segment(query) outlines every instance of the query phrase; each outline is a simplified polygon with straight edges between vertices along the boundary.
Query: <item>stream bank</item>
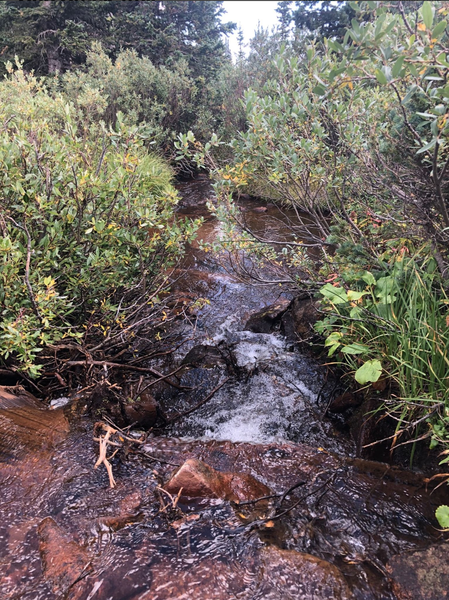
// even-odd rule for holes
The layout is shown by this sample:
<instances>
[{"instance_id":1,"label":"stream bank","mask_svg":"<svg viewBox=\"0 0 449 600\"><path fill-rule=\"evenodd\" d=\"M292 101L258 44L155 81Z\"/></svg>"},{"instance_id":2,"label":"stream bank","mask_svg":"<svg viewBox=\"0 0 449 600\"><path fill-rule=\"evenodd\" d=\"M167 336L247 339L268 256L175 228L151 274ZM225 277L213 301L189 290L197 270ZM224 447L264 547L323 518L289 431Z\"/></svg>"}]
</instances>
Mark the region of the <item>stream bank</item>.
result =
<instances>
[{"instance_id":1,"label":"stream bank","mask_svg":"<svg viewBox=\"0 0 449 600\"><path fill-rule=\"evenodd\" d=\"M358 458L356 444L348 435L340 418L328 419L325 410L335 384L326 371L281 334L276 318L267 332L244 329L253 314L293 298L277 286L259 288L238 281L226 267L194 244L174 278L173 288L188 297L201 296L208 300L197 312L191 323L177 323L185 341L172 356L154 362L154 368L165 373L181 368L173 377L152 386L151 392L169 424L139 442L124 444L111 463L116 486L111 490L105 465L93 468L98 456L98 441L93 440L94 423L101 415L86 411L82 394L61 408L49 409L17 388L3 389L0 398L0 471L2 480L0 582L5 598L33 600L64 598L85 600L256 599L324 599L391 600L404 598L438 600L446 594L448 578L445 544L434 517L435 507L448 502L446 485L433 492L426 475ZM184 205L179 211L186 216L206 215L199 239L210 240L217 234L218 224L206 213L203 202L211 194L207 180L183 184ZM247 199L241 205L259 228L280 227L283 221L272 206L263 208ZM197 487L178 489L172 475L189 460L197 468L185 485L193 480ZM216 389L209 400L183 419L175 417L197 406ZM430 563L438 575L431 580ZM271 497L254 503L261 495Z\"/></svg>"}]
</instances>

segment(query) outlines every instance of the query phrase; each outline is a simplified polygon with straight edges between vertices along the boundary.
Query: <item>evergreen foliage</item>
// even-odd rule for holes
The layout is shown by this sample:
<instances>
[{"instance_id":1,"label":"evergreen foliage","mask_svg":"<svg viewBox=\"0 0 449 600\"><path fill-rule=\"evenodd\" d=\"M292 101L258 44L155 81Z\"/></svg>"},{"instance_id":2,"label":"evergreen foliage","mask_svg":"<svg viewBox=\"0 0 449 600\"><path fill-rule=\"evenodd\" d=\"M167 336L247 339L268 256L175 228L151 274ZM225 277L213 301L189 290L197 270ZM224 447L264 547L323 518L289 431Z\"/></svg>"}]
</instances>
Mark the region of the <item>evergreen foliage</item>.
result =
<instances>
[{"instance_id":1,"label":"evergreen foliage","mask_svg":"<svg viewBox=\"0 0 449 600\"><path fill-rule=\"evenodd\" d=\"M202 76L209 80L215 76L225 56L225 46L221 34L232 32L235 27L232 23L222 23L220 18L224 12L221 1L171 1L133 0L129 1L111 0L84 1L78 0L40 0L36 1L0 0L0 44L3 60L13 60L16 54L24 63L24 67L40 75L62 72L85 62L87 53L93 41L101 42L106 53L111 57L116 57L120 51L127 49L135 50L139 56L146 56L156 65L170 66L182 58L186 60L194 77Z\"/></svg>"}]
</instances>

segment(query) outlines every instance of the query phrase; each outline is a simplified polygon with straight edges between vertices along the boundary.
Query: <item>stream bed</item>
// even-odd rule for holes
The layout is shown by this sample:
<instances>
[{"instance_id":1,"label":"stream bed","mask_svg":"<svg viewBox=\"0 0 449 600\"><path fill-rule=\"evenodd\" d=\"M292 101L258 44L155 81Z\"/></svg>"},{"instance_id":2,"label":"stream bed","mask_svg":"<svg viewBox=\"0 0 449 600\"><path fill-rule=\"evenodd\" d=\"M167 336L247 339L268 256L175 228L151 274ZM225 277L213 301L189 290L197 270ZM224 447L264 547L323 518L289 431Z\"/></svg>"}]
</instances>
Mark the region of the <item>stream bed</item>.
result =
<instances>
[{"instance_id":1,"label":"stream bed","mask_svg":"<svg viewBox=\"0 0 449 600\"><path fill-rule=\"evenodd\" d=\"M245 330L249 318L263 308L280 303L286 306L293 296L278 286L256 287L239 281L228 268L193 244L185 261L174 277L173 289L191 298L202 297L208 300L189 323L178 325L186 341L167 362L154 363L165 372L185 364L176 377L177 388L163 382L154 388L155 397L171 424L152 433L138 451L121 452L111 462L117 486L112 490L104 464L94 470L99 444L93 440L94 419L84 414L79 401L51 410L24 393L4 395L0 411L0 597L9 600L169 600L265 600L365 600L440 599L448 596L449 582L448 548L433 516L437 505L449 502L447 486L429 485L428 474L401 469L387 464L358 458L357 447L338 418L329 419L325 408L336 384L325 370L281 333L277 324L268 332ZM230 488L230 493L192 496L170 493L165 489L171 476L186 462L209 465ZM212 194L207 179L181 184L183 200L180 213L188 217L206 216L198 237L210 242L220 230L203 203ZM272 237L286 218L271 207L247 199L240 204L255 226L267 229ZM197 405L197 409L181 419L173 418ZM241 494L247 494L249 502L241 501ZM198 406L210 394L210 400Z\"/></svg>"}]
</instances>

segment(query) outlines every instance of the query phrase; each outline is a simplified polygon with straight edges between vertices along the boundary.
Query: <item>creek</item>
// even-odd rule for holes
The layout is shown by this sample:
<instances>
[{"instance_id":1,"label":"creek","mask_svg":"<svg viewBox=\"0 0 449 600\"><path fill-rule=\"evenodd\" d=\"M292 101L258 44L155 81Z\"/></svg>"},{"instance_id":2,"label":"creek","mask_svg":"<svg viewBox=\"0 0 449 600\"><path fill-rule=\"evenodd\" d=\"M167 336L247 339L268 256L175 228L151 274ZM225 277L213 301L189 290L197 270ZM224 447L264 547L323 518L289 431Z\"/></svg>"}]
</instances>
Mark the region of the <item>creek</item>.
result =
<instances>
[{"instance_id":1,"label":"creek","mask_svg":"<svg viewBox=\"0 0 449 600\"><path fill-rule=\"evenodd\" d=\"M425 566L429 553L441 539L433 513L439 504L448 502L446 485L432 493L424 473L401 469L382 462L361 459L341 417L329 418L326 408L337 384L325 369L283 334L275 319L267 332L246 331L245 325L253 314L279 302L285 307L294 295L278 285L256 286L238 280L226 261L220 261L193 243L184 262L174 274L173 291L189 299L206 298L189 322L175 323L184 341L170 357L153 364L165 373L184 364L173 387L162 381L153 391L164 414L170 418L195 407L213 391L209 400L186 416L151 435L139 452L131 452L111 460L117 487L110 489L105 468L93 469L99 445L92 440L93 417L83 413L80 399L54 410L44 409L28 397L3 403L0 413L0 590L4 600L53 600L64 598L79 600L228 600L324 600L353 598L357 600L438 599L446 588L448 573L430 575ZM218 497L180 497L175 504L161 487L186 459L200 459L221 473L246 473L269 488L272 498L260 503L243 504ZM209 242L219 235L219 224L208 214L204 201L212 195L208 180L200 179L179 185L184 200L178 212L187 217L205 216L198 238ZM289 218L274 207L247 199L240 204L251 225L271 237L284 234ZM419 570L422 566L429 594L422 596Z\"/></svg>"}]
</instances>

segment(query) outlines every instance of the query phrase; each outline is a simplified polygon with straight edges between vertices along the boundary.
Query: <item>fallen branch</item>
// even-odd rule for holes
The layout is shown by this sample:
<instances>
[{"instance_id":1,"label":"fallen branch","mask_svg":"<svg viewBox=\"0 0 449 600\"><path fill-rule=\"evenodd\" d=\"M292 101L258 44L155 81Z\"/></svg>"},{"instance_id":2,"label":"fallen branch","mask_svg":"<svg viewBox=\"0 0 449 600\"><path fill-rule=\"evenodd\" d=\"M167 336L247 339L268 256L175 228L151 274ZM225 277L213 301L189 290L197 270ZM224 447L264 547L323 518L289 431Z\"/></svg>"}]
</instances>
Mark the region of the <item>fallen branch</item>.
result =
<instances>
[{"instance_id":1,"label":"fallen branch","mask_svg":"<svg viewBox=\"0 0 449 600\"><path fill-rule=\"evenodd\" d=\"M112 469L109 459L113 457L118 452L118 447L108 460L107 455L108 445L117 445L109 440L110 436L116 433L117 431L108 425L101 423L101 427L107 432L103 437L99 436L99 456L93 468L96 469L102 464L104 464L109 476L110 487L113 488L116 486L116 482L113 476Z\"/></svg>"},{"instance_id":2,"label":"fallen branch","mask_svg":"<svg viewBox=\"0 0 449 600\"><path fill-rule=\"evenodd\" d=\"M65 362L65 366L96 366L114 368L136 371L139 372L150 373L158 377L160 381L165 379L171 386L181 390L186 388L185 387L177 384L166 378L168 378L179 369L165 376L161 373L154 369L149 367L138 367L131 365L106 361L88 360L70 360Z\"/></svg>"}]
</instances>

